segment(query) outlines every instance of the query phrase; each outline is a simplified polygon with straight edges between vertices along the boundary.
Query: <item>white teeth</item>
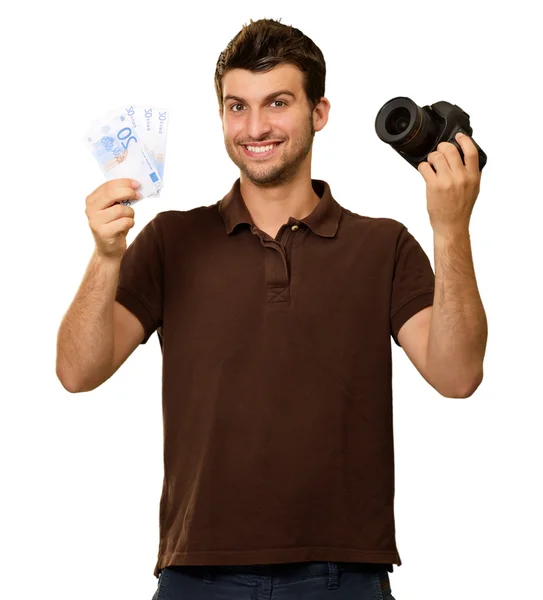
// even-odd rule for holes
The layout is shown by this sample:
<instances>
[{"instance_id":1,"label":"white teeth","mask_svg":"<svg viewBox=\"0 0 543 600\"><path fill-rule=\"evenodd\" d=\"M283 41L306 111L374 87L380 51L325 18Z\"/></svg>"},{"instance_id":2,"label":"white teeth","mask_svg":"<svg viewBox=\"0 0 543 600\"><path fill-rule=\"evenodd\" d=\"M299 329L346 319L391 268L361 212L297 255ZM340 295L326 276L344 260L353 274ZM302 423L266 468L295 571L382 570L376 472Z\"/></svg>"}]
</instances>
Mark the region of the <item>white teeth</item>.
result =
<instances>
[{"instance_id":1,"label":"white teeth","mask_svg":"<svg viewBox=\"0 0 543 600\"><path fill-rule=\"evenodd\" d=\"M263 153L269 151L274 148L277 144L273 144L268 146L262 147L256 147L246 146L248 150L254 153Z\"/></svg>"}]
</instances>

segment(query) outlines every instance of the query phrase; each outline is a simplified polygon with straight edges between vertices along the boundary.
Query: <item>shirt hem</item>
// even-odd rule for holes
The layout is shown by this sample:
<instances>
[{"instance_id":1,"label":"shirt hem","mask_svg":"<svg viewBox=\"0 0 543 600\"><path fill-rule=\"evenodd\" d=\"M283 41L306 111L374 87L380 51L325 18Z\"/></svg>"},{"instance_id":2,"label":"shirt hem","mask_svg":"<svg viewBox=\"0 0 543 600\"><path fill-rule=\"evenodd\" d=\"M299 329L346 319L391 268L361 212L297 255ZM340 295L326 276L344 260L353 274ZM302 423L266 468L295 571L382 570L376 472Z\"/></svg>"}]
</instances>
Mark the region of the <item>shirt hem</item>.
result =
<instances>
[{"instance_id":1,"label":"shirt hem","mask_svg":"<svg viewBox=\"0 0 543 600\"><path fill-rule=\"evenodd\" d=\"M259 564L274 564L316 561L321 562L342 562L391 564L402 565L398 551L379 551L374 550L368 551L334 548L299 548L288 550L244 551L222 551L212 552L208 551L196 552L167 552L159 556L154 572L155 577L159 577L159 571L170 566L250 565Z\"/></svg>"}]
</instances>

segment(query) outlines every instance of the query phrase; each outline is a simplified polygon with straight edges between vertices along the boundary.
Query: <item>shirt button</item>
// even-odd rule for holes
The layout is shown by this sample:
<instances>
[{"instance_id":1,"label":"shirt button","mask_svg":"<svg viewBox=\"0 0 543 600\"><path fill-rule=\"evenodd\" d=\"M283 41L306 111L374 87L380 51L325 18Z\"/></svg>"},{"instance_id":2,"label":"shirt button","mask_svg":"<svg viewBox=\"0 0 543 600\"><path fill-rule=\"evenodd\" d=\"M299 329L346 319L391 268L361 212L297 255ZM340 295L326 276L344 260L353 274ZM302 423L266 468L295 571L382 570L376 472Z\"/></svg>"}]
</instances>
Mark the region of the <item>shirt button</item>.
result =
<instances>
[{"instance_id":1,"label":"shirt button","mask_svg":"<svg viewBox=\"0 0 543 600\"><path fill-rule=\"evenodd\" d=\"M295 231L299 229L299 226L297 225L293 225L291 228L292 231Z\"/></svg>"}]
</instances>

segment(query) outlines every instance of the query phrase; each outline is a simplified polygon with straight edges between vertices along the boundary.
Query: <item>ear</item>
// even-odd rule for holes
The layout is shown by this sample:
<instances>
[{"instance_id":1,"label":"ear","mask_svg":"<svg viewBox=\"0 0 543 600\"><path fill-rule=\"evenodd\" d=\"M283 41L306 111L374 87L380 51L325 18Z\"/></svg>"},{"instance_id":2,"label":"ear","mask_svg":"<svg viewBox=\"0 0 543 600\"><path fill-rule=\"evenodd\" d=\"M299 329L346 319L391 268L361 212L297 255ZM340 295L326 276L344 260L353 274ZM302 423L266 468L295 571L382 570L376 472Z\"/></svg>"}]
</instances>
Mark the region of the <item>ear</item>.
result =
<instances>
[{"instance_id":1,"label":"ear","mask_svg":"<svg viewBox=\"0 0 543 600\"><path fill-rule=\"evenodd\" d=\"M331 105L328 99L323 96L315 108L313 112L314 123L314 127L315 131L319 131L323 129L327 122L330 109Z\"/></svg>"}]
</instances>

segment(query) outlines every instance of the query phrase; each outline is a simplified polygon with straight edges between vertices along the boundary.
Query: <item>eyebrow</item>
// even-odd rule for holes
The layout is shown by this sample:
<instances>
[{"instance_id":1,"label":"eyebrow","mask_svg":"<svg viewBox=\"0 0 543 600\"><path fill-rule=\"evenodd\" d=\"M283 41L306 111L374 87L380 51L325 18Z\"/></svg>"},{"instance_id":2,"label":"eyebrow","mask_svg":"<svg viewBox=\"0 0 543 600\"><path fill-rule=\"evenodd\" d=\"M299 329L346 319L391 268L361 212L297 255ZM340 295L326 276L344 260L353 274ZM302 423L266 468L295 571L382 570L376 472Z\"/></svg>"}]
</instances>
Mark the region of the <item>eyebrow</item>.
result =
<instances>
[{"instance_id":1,"label":"eyebrow","mask_svg":"<svg viewBox=\"0 0 543 600\"><path fill-rule=\"evenodd\" d=\"M284 89L270 94L264 98L264 102L267 102L281 95L289 95L295 99L296 97L294 93L289 90ZM226 95L224 98L224 104L229 100L234 100L243 103L247 101L239 96L231 95Z\"/></svg>"}]
</instances>

